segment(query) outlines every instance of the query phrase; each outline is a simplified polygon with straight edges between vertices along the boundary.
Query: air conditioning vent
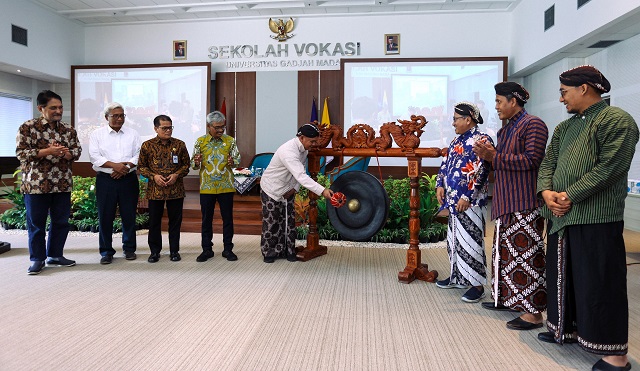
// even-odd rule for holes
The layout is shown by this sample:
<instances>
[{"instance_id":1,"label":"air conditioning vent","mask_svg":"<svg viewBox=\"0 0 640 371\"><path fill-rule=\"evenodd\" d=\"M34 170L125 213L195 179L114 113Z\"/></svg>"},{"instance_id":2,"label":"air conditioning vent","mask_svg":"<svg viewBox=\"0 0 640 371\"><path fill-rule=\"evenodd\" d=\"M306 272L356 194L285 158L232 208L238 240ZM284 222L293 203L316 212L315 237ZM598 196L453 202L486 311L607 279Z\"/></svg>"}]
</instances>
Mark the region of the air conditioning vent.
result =
<instances>
[{"instance_id":1,"label":"air conditioning vent","mask_svg":"<svg viewBox=\"0 0 640 371\"><path fill-rule=\"evenodd\" d=\"M588 47L589 48L606 48L617 43L621 41L622 40L602 40Z\"/></svg>"},{"instance_id":2,"label":"air conditioning vent","mask_svg":"<svg viewBox=\"0 0 640 371\"><path fill-rule=\"evenodd\" d=\"M27 46L27 29L22 28L18 26L12 25L12 42Z\"/></svg>"},{"instance_id":3,"label":"air conditioning vent","mask_svg":"<svg viewBox=\"0 0 640 371\"><path fill-rule=\"evenodd\" d=\"M544 29L545 31L552 27L554 25L555 21L555 5L552 5L551 7L544 12Z\"/></svg>"},{"instance_id":4,"label":"air conditioning vent","mask_svg":"<svg viewBox=\"0 0 640 371\"><path fill-rule=\"evenodd\" d=\"M577 7L578 9L584 5L591 1L592 0L577 0Z\"/></svg>"}]
</instances>

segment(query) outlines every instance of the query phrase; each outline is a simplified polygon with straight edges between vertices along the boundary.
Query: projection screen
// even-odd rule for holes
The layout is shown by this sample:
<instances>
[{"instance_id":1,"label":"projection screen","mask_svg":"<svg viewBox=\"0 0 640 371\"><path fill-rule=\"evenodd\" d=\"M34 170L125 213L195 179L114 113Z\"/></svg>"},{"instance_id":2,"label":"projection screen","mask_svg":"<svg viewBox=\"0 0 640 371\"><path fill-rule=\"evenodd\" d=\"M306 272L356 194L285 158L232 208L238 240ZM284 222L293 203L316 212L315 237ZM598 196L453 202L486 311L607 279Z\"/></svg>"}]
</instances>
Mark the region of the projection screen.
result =
<instances>
[{"instance_id":1,"label":"projection screen","mask_svg":"<svg viewBox=\"0 0 640 371\"><path fill-rule=\"evenodd\" d=\"M124 107L126 116L125 127L135 128L139 133L143 141L154 137L153 120L158 114L165 114L172 118L174 128L173 137L183 140L191 153L196 139L205 133L205 118L209 108L209 89L211 77L211 63L183 63L179 64L138 65L72 66L72 104L75 109L71 122L76 127L83 150L80 161L89 162L89 135L95 129L106 124L103 110L110 102L118 102Z\"/></svg>"},{"instance_id":2,"label":"projection screen","mask_svg":"<svg viewBox=\"0 0 640 371\"><path fill-rule=\"evenodd\" d=\"M507 57L490 58L394 59L342 59L343 87L343 119L345 131L354 124L364 123L369 125L379 134L379 127L384 123L403 119L408 120L412 114L423 115L429 121L421 137L421 147L447 147L455 135L451 122L452 108L457 101L468 101L478 105L485 122L479 129L495 138L497 130L502 126L494 108L495 92L493 87L498 82L505 81L507 77ZM406 166L406 160L397 158L381 158L381 165L392 166ZM441 159L423 159L423 166L440 166Z\"/></svg>"}]
</instances>

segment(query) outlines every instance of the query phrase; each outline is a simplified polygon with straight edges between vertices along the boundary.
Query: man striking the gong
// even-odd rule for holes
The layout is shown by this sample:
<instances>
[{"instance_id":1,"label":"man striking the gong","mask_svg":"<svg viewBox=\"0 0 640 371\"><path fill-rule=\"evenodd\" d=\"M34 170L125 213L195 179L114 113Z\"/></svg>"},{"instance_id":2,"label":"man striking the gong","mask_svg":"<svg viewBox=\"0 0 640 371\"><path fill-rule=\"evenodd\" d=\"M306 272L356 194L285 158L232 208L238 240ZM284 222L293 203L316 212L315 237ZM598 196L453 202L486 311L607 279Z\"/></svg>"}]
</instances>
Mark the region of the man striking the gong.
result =
<instances>
[{"instance_id":1,"label":"man striking the gong","mask_svg":"<svg viewBox=\"0 0 640 371\"><path fill-rule=\"evenodd\" d=\"M317 139L320 133L318 127L312 124L305 124L299 128L296 137L286 142L278 148L263 174L260 182L263 224L261 238L261 249L265 263L272 263L278 258L285 258L289 261L293 262L297 260L295 245L295 217L294 204L295 194L301 185L317 195L329 199L333 196L333 192L314 181L306 172L305 163L310 148L317 146Z\"/></svg>"}]
</instances>

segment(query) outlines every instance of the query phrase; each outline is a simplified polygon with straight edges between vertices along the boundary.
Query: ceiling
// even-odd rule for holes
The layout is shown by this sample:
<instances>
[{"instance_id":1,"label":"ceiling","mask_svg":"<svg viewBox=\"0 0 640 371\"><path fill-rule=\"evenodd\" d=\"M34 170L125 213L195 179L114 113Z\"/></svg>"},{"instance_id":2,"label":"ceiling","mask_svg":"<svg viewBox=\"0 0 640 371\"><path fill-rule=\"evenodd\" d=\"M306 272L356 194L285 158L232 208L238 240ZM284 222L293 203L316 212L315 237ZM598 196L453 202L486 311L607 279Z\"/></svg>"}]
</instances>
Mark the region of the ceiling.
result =
<instances>
[{"instance_id":1,"label":"ceiling","mask_svg":"<svg viewBox=\"0 0 640 371\"><path fill-rule=\"evenodd\" d=\"M100 0L99 0L28 0L50 11L87 27L112 24L116 25L173 22L190 22L204 20L224 20L281 17L364 16L378 14L387 14L452 13L512 12L522 0ZM625 40L640 33L640 10L587 35L543 58L511 77L525 76L564 58L585 57L604 49L604 47L591 47L597 42L612 40ZM54 82L65 82L57 78L34 71L23 69L18 75ZM21 67L0 63L0 71L16 74L16 69Z\"/></svg>"},{"instance_id":2,"label":"ceiling","mask_svg":"<svg viewBox=\"0 0 640 371\"><path fill-rule=\"evenodd\" d=\"M343 15L402 14L457 12L512 11L521 0L144 0L30 0L35 3L62 16L76 21L87 26L111 24L136 24L153 22L234 19L245 19L254 17L277 16L306 17L330 15L335 16Z\"/></svg>"}]
</instances>

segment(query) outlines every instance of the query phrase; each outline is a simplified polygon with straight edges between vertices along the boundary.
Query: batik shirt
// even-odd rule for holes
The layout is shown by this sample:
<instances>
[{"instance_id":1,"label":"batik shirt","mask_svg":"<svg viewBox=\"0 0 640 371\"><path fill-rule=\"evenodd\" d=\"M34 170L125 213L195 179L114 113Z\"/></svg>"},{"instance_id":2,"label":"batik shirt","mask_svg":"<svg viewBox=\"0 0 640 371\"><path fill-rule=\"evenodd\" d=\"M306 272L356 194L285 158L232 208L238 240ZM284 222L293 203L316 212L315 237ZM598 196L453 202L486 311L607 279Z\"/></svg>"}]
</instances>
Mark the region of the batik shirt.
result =
<instances>
[{"instance_id":1,"label":"batik shirt","mask_svg":"<svg viewBox=\"0 0 640 371\"><path fill-rule=\"evenodd\" d=\"M234 178L232 167L228 166L227 159L230 154L233 159L234 167L240 163L240 156L235 139L229 135L223 134L220 139L216 139L208 134L198 138L194 146L194 155L200 153L202 156L202 161L200 167L200 194L215 194L235 192L233 184Z\"/></svg>"},{"instance_id":2,"label":"batik shirt","mask_svg":"<svg viewBox=\"0 0 640 371\"><path fill-rule=\"evenodd\" d=\"M76 130L68 124L63 122L48 122L44 117L27 121L20 126L16 140L16 155L20 163L21 170L23 174L20 190L25 194L38 194L68 192L72 192L72 162L78 160L82 150L78 141ZM38 152L42 149L48 148L54 141L68 148L72 156L70 160L54 156L37 157Z\"/></svg>"},{"instance_id":3,"label":"batik shirt","mask_svg":"<svg viewBox=\"0 0 640 371\"><path fill-rule=\"evenodd\" d=\"M141 174L149 179L146 194L148 199L153 200L167 200L181 198L185 198L185 192L183 179L189 172L190 161L188 152L184 142L175 138L171 138L167 141L162 141L160 138L156 137L146 141L142 144L139 156L138 168ZM178 178L174 184L166 187L162 187L156 184L154 180L154 175L161 175L167 177L172 174L177 174Z\"/></svg>"},{"instance_id":4,"label":"batik shirt","mask_svg":"<svg viewBox=\"0 0 640 371\"><path fill-rule=\"evenodd\" d=\"M477 126L455 138L451 143L449 147L447 156L444 158L437 177L436 187L442 187L446 190L443 204L439 210L448 209L451 214L457 214L455 207L459 200L462 199L470 202L471 206L485 206L487 202L488 176L489 170L487 164L477 156L472 150L474 143L479 140L485 140L493 145L492 139L487 135L477 130Z\"/></svg>"}]
</instances>

